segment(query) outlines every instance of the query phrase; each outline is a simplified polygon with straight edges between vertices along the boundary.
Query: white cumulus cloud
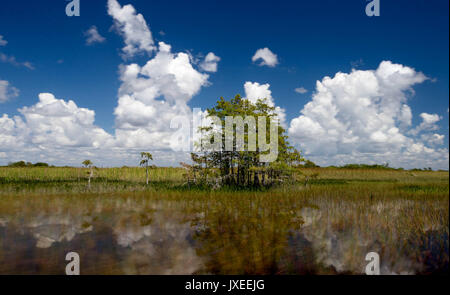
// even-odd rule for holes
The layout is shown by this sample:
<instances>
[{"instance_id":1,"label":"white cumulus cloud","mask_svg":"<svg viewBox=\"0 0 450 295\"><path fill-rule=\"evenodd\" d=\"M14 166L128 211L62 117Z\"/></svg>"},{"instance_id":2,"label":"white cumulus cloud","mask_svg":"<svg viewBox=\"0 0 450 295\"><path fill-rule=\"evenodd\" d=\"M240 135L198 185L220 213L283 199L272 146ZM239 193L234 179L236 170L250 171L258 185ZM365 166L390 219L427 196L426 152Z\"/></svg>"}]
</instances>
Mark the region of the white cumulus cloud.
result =
<instances>
[{"instance_id":1,"label":"white cumulus cloud","mask_svg":"<svg viewBox=\"0 0 450 295\"><path fill-rule=\"evenodd\" d=\"M332 78L328 76L317 82L316 89L311 101L304 106L299 117L292 120L289 129L289 134L294 142L311 158L322 164L341 164L355 162L390 162L399 166L409 167L427 162L442 167L448 166L448 149L435 149L428 147L419 139L408 136L412 115L410 107L407 105L408 93L413 93L412 86L428 79L425 75L409 67L393 63L389 61L382 61L377 70L354 70L350 73L338 73ZM427 128L418 126L421 130L428 129L437 122L438 116L421 114Z\"/></svg>"},{"instance_id":2,"label":"white cumulus cloud","mask_svg":"<svg viewBox=\"0 0 450 295\"><path fill-rule=\"evenodd\" d=\"M129 58L132 57L138 53L143 52L151 53L155 50L154 41L150 30L142 14L138 14L132 5L126 5L122 6L115 0L108 0L108 14L113 17L116 27L122 35L126 46L123 49L125 56Z\"/></svg>"},{"instance_id":3,"label":"white cumulus cloud","mask_svg":"<svg viewBox=\"0 0 450 295\"><path fill-rule=\"evenodd\" d=\"M251 101L252 103L256 103L258 99L267 99L267 104L271 107L275 107L275 111L278 116L280 124L286 128L286 119L285 110L277 105L276 107L274 100L272 96L272 91L268 88L270 88L270 84L266 83L267 84L261 84L257 82L253 82L247 81L244 85L245 94L247 99Z\"/></svg>"},{"instance_id":4,"label":"white cumulus cloud","mask_svg":"<svg viewBox=\"0 0 450 295\"><path fill-rule=\"evenodd\" d=\"M106 39L102 36L100 35L96 26L91 26L84 34L86 38L86 43L87 45L91 45L97 43L103 43Z\"/></svg>"},{"instance_id":5,"label":"white cumulus cloud","mask_svg":"<svg viewBox=\"0 0 450 295\"><path fill-rule=\"evenodd\" d=\"M255 62L259 60L261 60L261 61L258 66L265 66L274 67L279 63L277 55L273 53L270 49L266 47L267 48L258 49L252 58L252 61Z\"/></svg>"},{"instance_id":6,"label":"white cumulus cloud","mask_svg":"<svg viewBox=\"0 0 450 295\"><path fill-rule=\"evenodd\" d=\"M85 157L103 154L98 150L113 147L113 137L101 128L94 124L95 112L85 108L80 108L72 100L57 99L52 93L40 93L38 102L34 105L19 109L20 115L11 117L4 113L0 119L0 151L8 154L10 160L48 161L62 164L66 163L79 164L80 157ZM109 156L113 157L111 151Z\"/></svg>"},{"instance_id":7,"label":"white cumulus cloud","mask_svg":"<svg viewBox=\"0 0 450 295\"><path fill-rule=\"evenodd\" d=\"M432 146L445 144L444 143L445 136L440 134L435 133L431 134L427 133L429 134L425 134L421 135L421 139L425 142Z\"/></svg>"},{"instance_id":8,"label":"white cumulus cloud","mask_svg":"<svg viewBox=\"0 0 450 295\"><path fill-rule=\"evenodd\" d=\"M185 53L172 53L170 45L160 42L157 54L142 67L136 64L127 65L122 67L121 76L122 84L119 91L119 103L115 110L116 120L116 134L119 146L134 147L144 146L158 148L168 148L170 138L175 130L170 128L170 121L177 116L191 116L191 111L187 104L192 97L199 92L202 87L208 85L208 75L197 71L190 62L189 55Z\"/></svg>"},{"instance_id":9,"label":"white cumulus cloud","mask_svg":"<svg viewBox=\"0 0 450 295\"><path fill-rule=\"evenodd\" d=\"M416 135L424 131L433 131L438 129L439 127L435 124L443 118L437 114L420 113L420 117L423 119L422 120L421 124L414 129L410 131L411 134Z\"/></svg>"},{"instance_id":10,"label":"white cumulus cloud","mask_svg":"<svg viewBox=\"0 0 450 295\"><path fill-rule=\"evenodd\" d=\"M53 94L47 93L41 93L39 96L39 102L31 107L24 107L18 110L25 117L26 131L28 134L28 140L35 145L40 145L50 147L97 147L106 145L111 140L111 136L102 129L94 125L95 112L85 108L80 108L71 100L67 101L55 98Z\"/></svg>"},{"instance_id":11,"label":"white cumulus cloud","mask_svg":"<svg viewBox=\"0 0 450 295\"><path fill-rule=\"evenodd\" d=\"M205 58L200 64L201 69L208 72L217 72L218 64L218 63L221 59L221 58L217 56L212 52L211 52L207 54Z\"/></svg>"},{"instance_id":12,"label":"white cumulus cloud","mask_svg":"<svg viewBox=\"0 0 450 295\"><path fill-rule=\"evenodd\" d=\"M3 103L9 100L18 96L19 94L19 90L16 88L12 86L11 86L9 82L5 80L0 80L0 103Z\"/></svg>"},{"instance_id":13,"label":"white cumulus cloud","mask_svg":"<svg viewBox=\"0 0 450 295\"><path fill-rule=\"evenodd\" d=\"M306 88L302 87L298 87L297 89L296 87L294 91L297 93L304 94L308 92L308 90Z\"/></svg>"}]
</instances>

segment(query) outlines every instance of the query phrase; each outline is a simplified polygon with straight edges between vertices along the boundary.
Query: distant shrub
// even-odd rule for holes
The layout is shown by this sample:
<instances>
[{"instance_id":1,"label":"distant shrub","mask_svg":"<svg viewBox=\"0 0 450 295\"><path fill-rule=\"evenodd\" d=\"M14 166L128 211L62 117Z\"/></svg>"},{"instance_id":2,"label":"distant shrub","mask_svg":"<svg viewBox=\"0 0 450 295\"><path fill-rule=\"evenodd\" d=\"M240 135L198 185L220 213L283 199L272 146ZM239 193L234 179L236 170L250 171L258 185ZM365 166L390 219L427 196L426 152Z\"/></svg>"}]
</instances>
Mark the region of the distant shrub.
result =
<instances>
[{"instance_id":1,"label":"distant shrub","mask_svg":"<svg viewBox=\"0 0 450 295\"><path fill-rule=\"evenodd\" d=\"M305 160L304 164L301 164L296 167L305 168L319 168L321 167L317 165L313 162L309 160Z\"/></svg>"},{"instance_id":2,"label":"distant shrub","mask_svg":"<svg viewBox=\"0 0 450 295\"><path fill-rule=\"evenodd\" d=\"M389 167L389 164L387 163L382 165L376 164L372 165L364 164L348 164L343 166L339 166L338 168L347 169L370 169L389 170L399 170L394 168Z\"/></svg>"},{"instance_id":3,"label":"distant shrub","mask_svg":"<svg viewBox=\"0 0 450 295\"><path fill-rule=\"evenodd\" d=\"M23 161L18 161L20 162L13 162L8 164L8 167L27 167L27 163Z\"/></svg>"},{"instance_id":4,"label":"distant shrub","mask_svg":"<svg viewBox=\"0 0 450 295\"><path fill-rule=\"evenodd\" d=\"M412 172L417 171L432 171L434 170L430 167L426 168L422 168L424 169L419 168L415 168L409 170L412 171L414 171Z\"/></svg>"},{"instance_id":5,"label":"distant shrub","mask_svg":"<svg viewBox=\"0 0 450 295\"><path fill-rule=\"evenodd\" d=\"M12 162L8 164L8 167L14 168L31 167L49 167L49 164L45 163L39 162L35 164L31 163L32 162L19 161L17 162Z\"/></svg>"},{"instance_id":6,"label":"distant shrub","mask_svg":"<svg viewBox=\"0 0 450 295\"><path fill-rule=\"evenodd\" d=\"M35 167L49 167L49 164L45 163L44 163L39 162L33 165Z\"/></svg>"}]
</instances>

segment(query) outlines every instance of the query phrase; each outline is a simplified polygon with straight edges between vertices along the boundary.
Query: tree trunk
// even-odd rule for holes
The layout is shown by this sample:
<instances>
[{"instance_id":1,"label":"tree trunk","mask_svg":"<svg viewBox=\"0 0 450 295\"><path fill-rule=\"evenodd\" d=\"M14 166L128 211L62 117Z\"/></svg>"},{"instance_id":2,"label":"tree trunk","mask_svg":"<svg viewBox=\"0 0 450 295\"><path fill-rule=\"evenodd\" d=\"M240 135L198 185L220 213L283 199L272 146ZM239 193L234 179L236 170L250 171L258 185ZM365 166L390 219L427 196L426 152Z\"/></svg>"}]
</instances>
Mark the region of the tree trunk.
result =
<instances>
[{"instance_id":1,"label":"tree trunk","mask_svg":"<svg viewBox=\"0 0 450 295\"><path fill-rule=\"evenodd\" d=\"M231 157L230 163L231 173L231 178L234 183L235 178L234 177L234 168L233 157L233 153L232 151L230 155Z\"/></svg>"},{"instance_id":2,"label":"tree trunk","mask_svg":"<svg viewBox=\"0 0 450 295\"><path fill-rule=\"evenodd\" d=\"M90 171L90 172L88 180L88 187L90 190L91 186L91 179L93 176L93 169L91 166Z\"/></svg>"},{"instance_id":3,"label":"tree trunk","mask_svg":"<svg viewBox=\"0 0 450 295\"><path fill-rule=\"evenodd\" d=\"M266 183L265 182L266 176L266 172L264 169L262 172L262 184L264 187Z\"/></svg>"},{"instance_id":4,"label":"tree trunk","mask_svg":"<svg viewBox=\"0 0 450 295\"><path fill-rule=\"evenodd\" d=\"M238 161L237 166L237 185L240 185L240 171L241 173L240 169L240 165Z\"/></svg>"},{"instance_id":5,"label":"tree trunk","mask_svg":"<svg viewBox=\"0 0 450 295\"><path fill-rule=\"evenodd\" d=\"M250 164L249 159L247 159L247 182L246 180L247 186L250 186L251 180Z\"/></svg>"},{"instance_id":6,"label":"tree trunk","mask_svg":"<svg viewBox=\"0 0 450 295\"><path fill-rule=\"evenodd\" d=\"M205 151L205 171L204 178L205 184L208 178L208 163L207 154Z\"/></svg>"},{"instance_id":7,"label":"tree trunk","mask_svg":"<svg viewBox=\"0 0 450 295\"><path fill-rule=\"evenodd\" d=\"M150 184L149 183L149 178L148 167L148 163L146 166L146 185Z\"/></svg>"},{"instance_id":8,"label":"tree trunk","mask_svg":"<svg viewBox=\"0 0 450 295\"><path fill-rule=\"evenodd\" d=\"M258 171L255 171L254 174L254 186L259 186L259 180Z\"/></svg>"}]
</instances>

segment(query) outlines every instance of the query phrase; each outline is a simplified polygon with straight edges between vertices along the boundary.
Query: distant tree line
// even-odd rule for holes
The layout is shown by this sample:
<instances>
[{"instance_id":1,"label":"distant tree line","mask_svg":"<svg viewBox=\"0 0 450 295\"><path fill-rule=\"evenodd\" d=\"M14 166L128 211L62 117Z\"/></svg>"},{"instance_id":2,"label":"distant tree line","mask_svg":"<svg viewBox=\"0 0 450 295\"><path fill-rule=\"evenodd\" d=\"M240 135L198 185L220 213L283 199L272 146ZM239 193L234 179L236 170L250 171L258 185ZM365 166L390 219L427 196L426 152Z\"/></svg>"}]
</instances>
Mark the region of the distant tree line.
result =
<instances>
[{"instance_id":1,"label":"distant tree line","mask_svg":"<svg viewBox=\"0 0 450 295\"><path fill-rule=\"evenodd\" d=\"M291 163L290 167L295 168L326 168L349 169L371 169L405 171L403 170L412 171L433 171L432 167L417 168L407 169L401 168L397 168L389 167L387 163L382 165L378 164L348 164L340 166L328 166L322 167L309 160L304 160L301 162ZM36 167L42 167L55 168L56 166L41 162L34 163L22 161L16 162L11 162L6 166L2 166L5 167L17 168ZM148 165L148 160L153 159L150 157L146 160L146 155L142 156L144 160L140 163L146 170L146 174L148 174L148 169L154 169L157 167L154 165ZM197 160L193 162L198 164L198 155L194 153L192 156ZM184 163L180 163L183 168L192 167L192 165L188 165ZM444 170L440 169L435 171L447 172L449 170ZM62 166L62 168L70 168L73 166ZM129 168L128 166L124 166L121 168ZM148 153L141 153L144 154L150 154Z\"/></svg>"},{"instance_id":2,"label":"distant tree line","mask_svg":"<svg viewBox=\"0 0 450 295\"><path fill-rule=\"evenodd\" d=\"M396 169L396 168L389 167L389 163L386 163L381 165L379 164L375 164L371 165L365 164L348 164L341 166L337 167L339 168L344 169L370 169L389 170L403 170L403 168Z\"/></svg>"},{"instance_id":3,"label":"distant tree line","mask_svg":"<svg viewBox=\"0 0 450 295\"><path fill-rule=\"evenodd\" d=\"M50 164L39 162L34 164L30 162L20 161L16 162L12 162L8 163L7 167L19 168L22 167L55 167L53 166L48 165Z\"/></svg>"}]
</instances>

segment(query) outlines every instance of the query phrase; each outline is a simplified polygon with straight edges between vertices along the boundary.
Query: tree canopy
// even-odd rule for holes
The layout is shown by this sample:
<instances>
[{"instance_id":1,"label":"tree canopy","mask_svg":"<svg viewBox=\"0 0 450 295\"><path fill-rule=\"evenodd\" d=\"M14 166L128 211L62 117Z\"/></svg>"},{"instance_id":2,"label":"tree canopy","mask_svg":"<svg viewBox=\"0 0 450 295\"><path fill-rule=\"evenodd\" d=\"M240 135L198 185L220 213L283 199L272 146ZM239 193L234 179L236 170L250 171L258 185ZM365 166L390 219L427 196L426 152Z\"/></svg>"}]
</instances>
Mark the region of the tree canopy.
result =
<instances>
[{"instance_id":1,"label":"tree canopy","mask_svg":"<svg viewBox=\"0 0 450 295\"><path fill-rule=\"evenodd\" d=\"M265 99L259 100L254 103L237 95L228 101L221 97L217 102L216 106L207 110L207 118L215 117L220 120L200 127L201 138L195 145L200 149L191 155L193 166L182 164L190 170L189 176L193 181L211 183L215 185L264 186L283 181L289 177L293 166L303 161L301 154L289 143L286 131L279 123L278 116L274 107L269 105ZM262 148L274 140L278 143L272 147L276 148L276 157L270 161L262 161L263 157L275 152ZM227 121L229 117L238 118L234 120L232 127L232 141L227 136ZM270 129L273 122L277 122L276 129ZM239 118L251 118L247 120L239 120ZM251 142L256 140L256 146ZM265 120L258 120L261 116ZM252 116L256 120L251 120ZM243 137L243 141L238 140Z\"/></svg>"}]
</instances>

